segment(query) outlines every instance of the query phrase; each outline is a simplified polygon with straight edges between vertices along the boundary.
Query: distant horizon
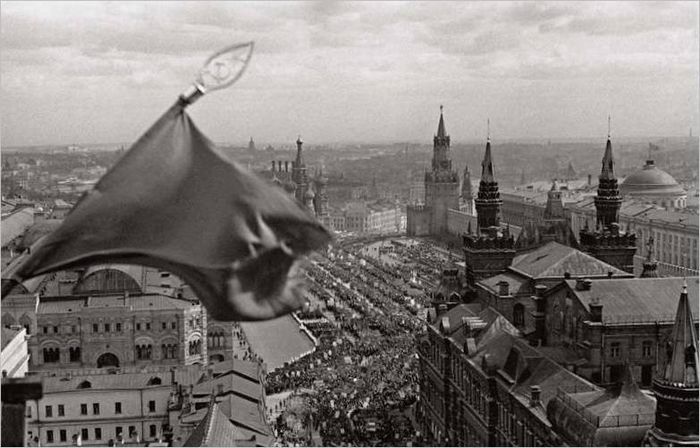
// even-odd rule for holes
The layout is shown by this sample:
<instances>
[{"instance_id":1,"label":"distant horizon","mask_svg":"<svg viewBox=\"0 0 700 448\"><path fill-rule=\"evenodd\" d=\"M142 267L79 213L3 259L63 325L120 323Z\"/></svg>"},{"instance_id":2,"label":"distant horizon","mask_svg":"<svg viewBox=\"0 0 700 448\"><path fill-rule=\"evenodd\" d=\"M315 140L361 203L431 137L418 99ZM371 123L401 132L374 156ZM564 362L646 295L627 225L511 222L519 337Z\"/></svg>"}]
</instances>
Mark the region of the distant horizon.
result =
<instances>
[{"instance_id":1,"label":"distant horizon","mask_svg":"<svg viewBox=\"0 0 700 448\"><path fill-rule=\"evenodd\" d=\"M380 140L372 141L315 141L303 141L306 148L310 147L336 145L380 145L384 146L397 145L404 145L431 146L433 142L426 139L425 141ZM28 148L60 148L74 146L88 149L95 146L114 146L116 151L121 145L126 149L138 140L138 137L131 142L54 143L31 145L0 145L0 150L4 150ZM507 138L499 139L492 136L491 143L495 145L499 142L510 143L545 143L551 140L551 143L578 142L594 143L599 140L604 144L607 140L607 136L599 137L535 138ZM617 137L613 135L611 139L614 145L615 141L624 142L639 142L663 139L689 139L691 135L661 135L639 136L623 136ZM265 141L261 140L258 147L258 141L253 137L257 152L265 152L266 145L271 145L278 151L278 145L295 146L295 140L287 141ZM213 142L219 146L230 146L241 149L245 149L250 141L241 142L219 141ZM482 140L473 139L467 140L456 140L451 138L451 146L457 145L486 143L486 137ZM697 140L700 136L692 135L693 139Z\"/></svg>"},{"instance_id":2,"label":"distant horizon","mask_svg":"<svg viewBox=\"0 0 700 448\"><path fill-rule=\"evenodd\" d=\"M235 142L241 136L263 136L271 142L293 141L300 132L309 142L429 142L438 124L440 105L444 105L446 128L456 142L484 141L489 117L493 141L523 140L596 139L606 136L608 114L612 115L612 133L643 139L650 130L659 135L686 136L690 127L700 132L700 39L698 2L611 1L607 2L252 2L4 2L2 10L0 69L2 103L7 105L0 128L5 147L25 147L82 143L134 141L175 101L208 56L233 42L256 42L249 69L232 88L210 94L187 110L202 132L216 142Z\"/></svg>"}]
</instances>

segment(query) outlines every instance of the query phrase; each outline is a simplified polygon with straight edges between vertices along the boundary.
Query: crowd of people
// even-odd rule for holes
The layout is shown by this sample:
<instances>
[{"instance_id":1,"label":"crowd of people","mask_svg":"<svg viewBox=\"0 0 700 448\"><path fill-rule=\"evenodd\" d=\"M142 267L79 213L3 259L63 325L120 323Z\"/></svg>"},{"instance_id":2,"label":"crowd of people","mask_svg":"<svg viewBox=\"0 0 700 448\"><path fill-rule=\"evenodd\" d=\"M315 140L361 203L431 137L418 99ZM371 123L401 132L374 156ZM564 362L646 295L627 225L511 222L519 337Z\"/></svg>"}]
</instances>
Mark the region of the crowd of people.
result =
<instances>
[{"instance_id":1,"label":"crowd of people","mask_svg":"<svg viewBox=\"0 0 700 448\"><path fill-rule=\"evenodd\" d=\"M415 338L424 328L425 322L416 315L416 299L423 308L430 301L426 294L409 298L406 291L417 269L421 269L425 277L435 282L442 264L436 259L430 268L421 262L421 258L430 258L419 244L412 246L396 246L391 250L398 250L401 263L389 263L376 254L369 254L356 247L337 247L326 257L318 257L307 270L309 294L317 299L310 307L297 315L318 340L318 347L312 354L276 370L266 377L266 393L271 394L290 391L296 394L310 392L306 395L312 414L309 435L316 434L324 446L363 445L405 445L413 441L415 430L406 421L418 394L418 371ZM283 413L278 420L277 435L288 434ZM294 439L281 440L282 444L297 445L299 431L294 431Z\"/></svg>"}]
</instances>

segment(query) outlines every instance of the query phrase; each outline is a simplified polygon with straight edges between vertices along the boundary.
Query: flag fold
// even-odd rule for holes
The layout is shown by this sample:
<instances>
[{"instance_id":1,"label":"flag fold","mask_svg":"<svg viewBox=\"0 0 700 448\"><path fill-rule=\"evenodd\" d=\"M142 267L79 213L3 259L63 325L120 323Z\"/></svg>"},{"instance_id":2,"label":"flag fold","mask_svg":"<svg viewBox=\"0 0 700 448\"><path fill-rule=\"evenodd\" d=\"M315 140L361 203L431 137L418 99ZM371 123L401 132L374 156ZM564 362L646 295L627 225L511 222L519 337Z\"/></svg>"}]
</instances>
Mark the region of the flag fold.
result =
<instances>
[{"instance_id":1,"label":"flag fold","mask_svg":"<svg viewBox=\"0 0 700 448\"><path fill-rule=\"evenodd\" d=\"M187 282L215 320L255 320L268 319L297 309L304 303L294 274L299 256L321 247L331 240L328 231L287 194L226 158L196 127L180 104L175 104L150 128L97 184L93 190L85 194L57 230L46 237L16 272L19 280L50 272L100 263L123 263L140 264L170 271Z\"/></svg>"}]
</instances>

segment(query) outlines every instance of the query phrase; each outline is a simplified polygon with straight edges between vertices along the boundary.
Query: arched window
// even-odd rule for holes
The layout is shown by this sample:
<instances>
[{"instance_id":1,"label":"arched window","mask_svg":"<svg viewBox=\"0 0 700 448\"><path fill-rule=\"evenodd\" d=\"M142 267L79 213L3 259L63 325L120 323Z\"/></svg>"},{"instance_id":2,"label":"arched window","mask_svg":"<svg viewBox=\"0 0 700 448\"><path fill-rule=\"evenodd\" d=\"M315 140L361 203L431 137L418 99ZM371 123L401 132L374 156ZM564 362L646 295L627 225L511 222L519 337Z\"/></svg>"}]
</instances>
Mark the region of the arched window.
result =
<instances>
[{"instance_id":1,"label":"arched window","mask_svg":"<svg viewBox=\"0 0 700 448\"><path fill-rule=\"evenodd\" d=\"M80 362L81 358L81 348L79 347L70 347L69 350L69 358L70 362Z\"/></svg>"},{"instance_id":2,"label":"arched window","mask_svg":"<svg viewBox=\"0 0 700 448\"><path fill-rule=\"evenodd\" d=\"M43 351L43 357L44 363L55 363L60 362L60 350L57 348L44 348Z\"/></svg>"},{"instance_id":3,"label":"arched window","mask_svg":"<svg viewBox=\"0 0 700 448\"><path fill-rule=\"evenodd\" d=\"M82 382L77 386L77 389L87 389L91 388L91 382L86 380Z\"/></svg>"},{"instance_id":4,"label":"arched window","mask_svg":"<svg viewBox=\"0 0 700 448\"><path fill-rule=\"evenodd\" d=\"M151 377L147 383L148 386L157 385L158 385L162 384L162 380L158 377Z\"/></svg>"}]
</instances>

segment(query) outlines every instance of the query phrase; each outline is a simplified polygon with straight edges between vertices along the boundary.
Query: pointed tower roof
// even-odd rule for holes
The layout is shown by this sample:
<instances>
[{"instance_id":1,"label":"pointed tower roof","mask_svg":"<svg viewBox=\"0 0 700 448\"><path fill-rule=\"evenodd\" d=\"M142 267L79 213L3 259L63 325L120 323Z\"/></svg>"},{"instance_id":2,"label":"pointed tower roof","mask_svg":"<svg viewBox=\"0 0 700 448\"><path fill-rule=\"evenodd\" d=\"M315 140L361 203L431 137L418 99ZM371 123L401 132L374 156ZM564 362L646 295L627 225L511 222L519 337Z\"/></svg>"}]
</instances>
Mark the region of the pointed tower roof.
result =
<instances>
[{"instance_id":1,"label":"pointed tower roof","mask_svg":"<svg viewBox=\"0 0 700 448\"><path fill-rule=\"evenodd\" d=\"M577 178L579 176L574 168L572 161L570 161L568 165L567 172L567 180L572 180Z\"/></svg>"},{"instance_id":2,"label":"pointed tower roof","mask_svg":"<svg viewBox=\"0 0 700 448\"><path fill-rule=\"evenodd\" d=\"M482 162L482 169L481 182L494 182L495 180L493 164L491 152L491 145L490 138L488 138L484 155L484 158Z\"/></svg>"},{"instance_id":3,"label":"pointed tower roof","mask_svg":"<svg viewBox=\"0 0 700 448\"><path fill-rule=\"evenodd\" d=\"M444 106L440 105L440 116L437 133L437 137L442 138L446 137L446 133L443 115L443 107Z\"/></svg>"},{"instance_id":4,"label":"pointed tower roof","mask_svg":"<svg viewBox=\"0 0 700 448\"><path fill-rule=\"evenodd\" d=\"M697 348L698 341L688 297L687 286L684 284L678 305L671 343L672 354L667 362L666 368L662 378L667 382L681 386L689 386L698 387L697 371L699 362Z\"/></svg>"},{"instance_id":5,"label":"pointed tower roof","mask_svg":"<svg viewBox=\"0 0 700 448\"><path fill-rule=\"evenodd\" d=\"M608 138L605 151L604 156L602 160L602 167L600 177L600 179L615 179L614 170L614 162L613 158L612 147L610 137Z\"/></svg>"}]
</instances>

